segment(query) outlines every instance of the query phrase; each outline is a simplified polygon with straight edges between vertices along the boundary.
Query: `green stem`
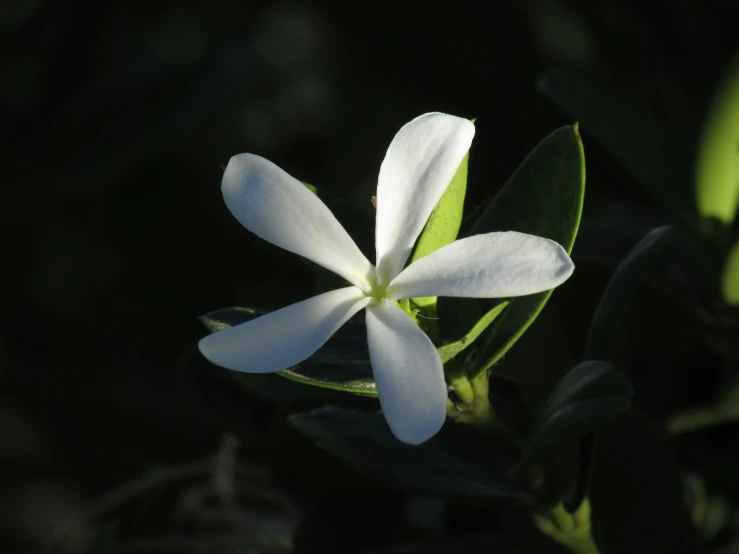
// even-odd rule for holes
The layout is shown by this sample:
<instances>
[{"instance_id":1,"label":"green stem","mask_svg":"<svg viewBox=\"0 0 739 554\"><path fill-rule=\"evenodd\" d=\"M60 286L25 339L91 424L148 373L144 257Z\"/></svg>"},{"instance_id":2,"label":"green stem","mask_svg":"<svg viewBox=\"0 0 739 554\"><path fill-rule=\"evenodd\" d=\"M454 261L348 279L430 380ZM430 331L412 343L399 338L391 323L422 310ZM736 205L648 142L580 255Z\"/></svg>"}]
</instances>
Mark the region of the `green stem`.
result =
<instances>
[{"instance_id":1,"label":"green stem","mask_svg":"<svg viewBox=\"0 0 739 554\"><path fill-rule=\"evenodd\" d=\"M575 542L566 547L574 554L600 554L599 550L590 533L587 534L587 535L580 538Z\"/></svg>"},{"instance_id":2,"label":"green stem","mask_svg":"<svg viewBox=\"0 0 739 554\"><path fill-rule=\"evenodd\" d=\"M451 389L459 401L458 405L450 402L448 406L448 416L461 422L492 430L498 433L502 432L500 426L495 418L489 402L488 389L488 379L485 373L470 379L465 366L456 364L452 361L446 369L446 377Z\"/></svg>"},{"instance_id":3,"label":"green stem","mask_svg":"<svg viewBox=\"0 0 739 554\"><path fill-rule=\"evenodd\" d=\"M452 367L447 373L447 378L451 387L458 399L472 410L474 410L475 402L475 392L471 384L463 367Z\"/></svg>"},{"instance_id":4,"label":"green stem","mask_svg":"<svg viewBox=\"0 0 739 554\"><path fill-rule=\"evenodd\" d=\"M533 514L534 521L541 532L547 535L553 540L561 544L574 554L601 554L592 536L591 529L590 506L587 498L574 514L570 514L566 511L561 503L546 511Z\"/></svg>"},{"instance_id":5,"label":"green stem","mask_svg":"<svg viewBox=\"0 0 739 554\"><path fill-rule=\"evenodd\" d=\"M739 421L739 413L732 411L723 411L713 408L697 408L673 415L666 422L666 427L669 434L677 435L699 430L727 423Z\"/></svg>"}]
</instances>

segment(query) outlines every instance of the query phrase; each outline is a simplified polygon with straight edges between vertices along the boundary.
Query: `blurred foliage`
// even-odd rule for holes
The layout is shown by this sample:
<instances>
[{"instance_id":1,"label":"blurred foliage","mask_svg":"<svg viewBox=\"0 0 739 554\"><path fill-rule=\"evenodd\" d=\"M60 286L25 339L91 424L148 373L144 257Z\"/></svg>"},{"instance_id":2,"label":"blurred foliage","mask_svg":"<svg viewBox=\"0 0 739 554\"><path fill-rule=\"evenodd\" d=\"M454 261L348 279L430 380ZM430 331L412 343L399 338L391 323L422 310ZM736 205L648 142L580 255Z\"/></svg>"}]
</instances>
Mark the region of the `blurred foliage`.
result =
<instances>
[{"instance_id":1,"label":"blurred foliage","mask_svg":"<svg viewBox=\"0 0 739 554\"><path fill-rule=\"evenodd\" d=\"M288 171L368 210L385 147L401 124L432 109L478 120L465 204L468 214L494 194L537 142L554 128L574 123L534 88L539 74L553 68L577 72L618 93L679 137L698 137L713 90L737 45L732 3L531 0L417 6L395 2L391 9L325 2L60 2L23 0L0 4L0 142L4 183L0 190L0 238L3 254L0 354L0 552L51 552L433 552L440 544L479 545L529 552L518 545L504 545L497 533L518 524L495 508L404 495L363 479L317 447L285 421L288 415L331 404L351 410L375 411L375 401L328 391L301 396L292 382L266 396L233 388L226 374L195 385L201 396L229 394L246 409L240 429L229 428L226 417L191 395L178 370L203 332L196 316L226 305L275 308L329 288L332 280L243 231L223 205L219 191L221 170L232 154L255 151ZM613 360L635 385L634 403L654 421L722 397L725 377L737 374L737 312L714 308L717 285L700 272L701 247L675 234L636 293L613 347ZM526 383L523 393L534 407L542 406L560 378L580 360L591 318L612 271L649 229L673 221L640 187L637 180L590 137L582 124L588 151L589 186L574 258L578 271L495 370ZM597 447L608 464L595 465L592 500L596 527L617 545L635 493L644 494L635 532L654 540L646 518L664 501L681 504L670 477L680 469L661 445L668 440L631 412L608 426ZM669 441L681 467L700 475L708 498L690 503L710 548L730 550L737 523L725 514L739 503L736 422L703 432L684 434ZM667 527L684 529L680 513L662 513ZM627 424L642 431L637 438L620 430ZM735 528L717 532L715 520ZM545 378L529 378L546 365ZM630 481L632 467L646 468Z\"/></svg>"}]
</instances>

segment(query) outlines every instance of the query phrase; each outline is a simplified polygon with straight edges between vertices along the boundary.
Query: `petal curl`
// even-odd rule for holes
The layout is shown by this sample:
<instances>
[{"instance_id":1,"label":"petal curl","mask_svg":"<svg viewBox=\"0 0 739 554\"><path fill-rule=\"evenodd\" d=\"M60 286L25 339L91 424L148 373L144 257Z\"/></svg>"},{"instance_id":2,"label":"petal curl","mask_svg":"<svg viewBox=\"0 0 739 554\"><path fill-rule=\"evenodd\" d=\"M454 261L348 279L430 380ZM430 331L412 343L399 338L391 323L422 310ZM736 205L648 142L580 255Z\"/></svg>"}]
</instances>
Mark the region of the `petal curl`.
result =
<instances>
[{"instance_id":1,"label":"petal curl","mask_svg":"<svg viewBox=\"0 0 739 554\"><path fill-rule=\"evenodd\" d=\"M387 284L400 273L416 240L434 208L449 185L464 156L469 149L475 132L475 126L466 119L439 113L430 113L418 117L401 128L391 143L381 167L378 180L376 226L377 273L379 285Z\"/></svg>"},{"instance_id":2,"label":"petal curl","mask_svg":"<svg viewBox=\"0 0 739 554\"><path fill-rule=\"evenodd\" d=\"M383 299L381 303L367 308L366 319L370 358L382 410L393 434L400 440L409 444L420 444L435 435L441 428L446 418L447 391L441 359L434 345L424 332L395 304Z\"/></svg>"},{"instance_id":3,"label":"petal curl","mask_svg":"<svg viewBox=\"0 0 739 554\"><path fill-rule=\"evenodd\" d=\"M200 352L213 364L233 370L254 373L266 373L286 369L306 359L314 353L352 316L367 305L370 300L359 288L353 286L328 292L294 304L234 327L204 337L199 343Z\"/></svg>"},{"instance_id":4,"label":"petal curl","mask_svg":"<svg viewBox=\"0 0 739 554\"><path fill-rule=\"evenodd\" d=\"M367 276L374 275L374 268L331 212L320 199L297 180L268 160L252 154L241 154L231 158L223 176L222 191L226 205L241 224L261 238L284 249L302 256L336 273L355 285L366 288Z\"/></svg>"},{"instance_id":5,"label":"petal curl","mask_svg":"<svg viewBox=\"0 0 739 554\"><path fill-rule=\"evenodd\" d=\"M392 299L434 296L501 298L527 295L551 289L563 283L573 273L574 265L566 251L554 241L532 235L512 231L482 234L458 240L418 260L409 266L389 284L387 291L388 297Z\"/></svg>"}]
</instances>

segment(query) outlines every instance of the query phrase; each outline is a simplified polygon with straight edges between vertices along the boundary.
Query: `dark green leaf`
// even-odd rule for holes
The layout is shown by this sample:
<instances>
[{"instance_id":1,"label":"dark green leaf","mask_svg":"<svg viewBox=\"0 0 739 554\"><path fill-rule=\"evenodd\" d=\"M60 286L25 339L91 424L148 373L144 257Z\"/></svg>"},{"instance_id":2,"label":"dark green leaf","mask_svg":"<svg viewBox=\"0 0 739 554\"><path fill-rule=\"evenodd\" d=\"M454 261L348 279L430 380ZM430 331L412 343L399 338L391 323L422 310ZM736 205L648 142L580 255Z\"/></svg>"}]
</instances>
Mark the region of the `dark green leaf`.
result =
<instances>
[{"instance_id":1,"label":"dark green leaf","mask_svg":"<svg viewBox=\"0 0 739 554\"><path fill-rule=\"evenodd\" d=\"M430 216L418 240L410 261L411 263L454 241L457 237L462 220L464 202L466 191L469 155L469 151L464 157L444 194ZM412 299L419 307L423 308L436 303L436 297L422 297Z\"/></svg>"},{"instance_id":2,"label":"dark green leaf","mask_svg":"<svg viewBox=\"0 0 739 554\"><path fill-rule=\"evenodd\" d=\"M445 363L453 358L470 345L478 338L501 313L507 306L508 306L508 302L502 302L489 311L460 339L456 341L437 348L443 363Z\"/></svg>"},{"instance_id":3,"label":"dark green leaf","mask_svg":"<svg viewBox=\"0 0 739 554\"><path fill-rule=\"evenodd\" d=\"M576 125L560 128L542 141L526 158L516 170L504 187L480 216L471 229L470 235L499 231L516 231L548 238L562 245L568 253L572 250L581 217L585 182L584 152ZM546 291L541 293L510 299L510 305L500 325L494 326L495 335L476 374L493 365L506 353L537 317L553 291Z\"/></svg>"},{"instance_id":4,"label":"dark green leaf","mask_svg":"<svg viewBox=\"0 0 739 554\"><path fill-rule=\"evenodd\" d=\"M594 464L596 441L598 432L594 431L589 433L579 441L577 441L577 458L574 464L569 465L571 478L567 481L567 485L563 491L562 500L565 510L569 513L574 513L588 496L591 483Z\"/></svg>"},{"instance_id":5,"label":"dark green leaf","mask_svg":"<svg viewBox=\"0 0 739 554\"><path fill-rule=\"evenodd\" d=\"M512 378L490 373L488 380L489 389L488 394L496 420L500 422L503 426L520 444L524 444L529 438L532 430L533 420L532 410L525 398L520 383Z\"/></svg>"},{"instance_id":6,"label":"dark green leaf","mask_svg":"<svg viewBox=\"0 0 739 554\"><path fill-rule=\"evenodd\" d=\"M533 436L522 458L515 468L515 472L551 454L561 445L571 441L580 439L620 414L629 407L633 393L632 387L621 371L604 362L596 361L587 361L578 365L567 373L560 381L543 406L538 416Z\"/></svg>"},{"instance_id":7,"label":"dark green leaf","mask_svg":"<svg viewBox=\"0 0 739 554\"><path fill-rule=\"evenodd\" d=\"M370 211L371 207L370 198L367 199L367 208L363 209L324 190L304 182L305 186L320 198L326 205L366 256L370 259L375 259L375 223L374 214Z\"/></svg>"},{"instance_id":8,"label":"dark green leaf","mask_svg":"<svg viewBox=\"0 0 739 554\"><path fill-rule=\"evenodd\" d=\"M596 432L590 432L581 439L573 440L559 445L552 455L543 460L539 464L544 476L544 485L541 497L549 504L557 504L561 502L564 509L567 513L573 514L578 510L588 494L592 473Z\"/></svg>"},{"instance_id":9,"label":"dark green leaf","mask_svg":"<svg viewBox=\"0 0 739 554\"><path fill-rule=\"evenodd\" d=\"M343 326L310 358L288 369L276 373L281 376L308 385L343 391L366 396L378 396L370 365L365 326L363 322L356 320L350 320ZM209 313L200 318L208 329L214 332L251 320L269 311L250 308L226 308Z\"/></svg>"},{"instance_id":10,"label":"dark green leaf","mask_svg":"<svg viewBox=\"0 0 739 554\"><path fill-rule=\"evenodd\" d=\"M667 226L654 229L643 238L630 252L618 267L607 285L592 319L588 335L584 359L594 359L611 360L618 332L623 322L629 305L639 285L649 272L656 256L672 231L672 227Z\"/></svg>"},{"instance_id":11,"label":"dark green leaf","mask_svg":"<svg viewBox=\"0 0 739 554\"><path fill-rule=\"evenodd\" d=\"M698 231L701 227L697 215L692 183L692 167L693 153L688 145L663 128L645 114L641 113L621 98L580 77L559 71L553 71L542 76L537 84L538 89L580 122L586 132L590 133L622 164L641 181L652 196L666 207L677 218Z\"/></svg>"},{"instance_id":12,"label":"dark green leaf","mask_svg":"<svg viewBox=\"0 0 739 554\"><path fill-rule=\"evenodd\" d=\"M213 333L244 323L268 312L252 308L238 307L232 307L230 308L225 308L213 311L199 317L201 321L208 330Z\"/></svg>"},{"instance_id":13,"label":"dark green leaf","mask_svg":"<svg viewBox=\"0 0 739 554\"><path fill-rule=\"evenodd\" d=\"M429 496L440 496L461 501L485 504L527 505L533 502L530 494L506 479L498 468L487 464L466 462L436 448L434 439L418 446L411 446L398 441L391 433L382 415L357 412L328 407L305 414L296 414L289 418L289 422L324 449L336 456L359 472L367 474L386 486Z\"/></svg>"},{"instance_id":14,"label":"dark green leaf","mask_svg":"<svg viewBox=\"0 0 739 554\"><path fill-rule=\"evenodd\" d=\"M480 320L485 313L482 308L480 300L475 298L438 297L437 314L439 318L439 330L442 340L446 342L456 340L462 336ZM480 346L478 341L476 346Z\"/></svg>"}]
</instances>

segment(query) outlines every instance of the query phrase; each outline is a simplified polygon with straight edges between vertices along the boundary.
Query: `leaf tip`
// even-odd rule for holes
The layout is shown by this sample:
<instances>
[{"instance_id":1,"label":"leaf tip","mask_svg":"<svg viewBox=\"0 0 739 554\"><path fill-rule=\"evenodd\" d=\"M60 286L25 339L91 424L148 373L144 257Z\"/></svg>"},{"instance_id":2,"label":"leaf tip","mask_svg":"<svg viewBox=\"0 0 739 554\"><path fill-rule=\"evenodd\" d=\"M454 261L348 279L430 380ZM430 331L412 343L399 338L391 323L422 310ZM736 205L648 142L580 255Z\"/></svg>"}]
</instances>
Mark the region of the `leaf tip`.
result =
<instances>
[{"instance_id":1,"label":"leaf tip","mask_svg":"<svg viewBox=\"0 0 739 554\"><path fill-rule=\"evenodd\" d=\"M573 128L577 142L582 142L582 138L579 131L579 121L575 121L573 125Z\"/></svg>"}]
</instances>

